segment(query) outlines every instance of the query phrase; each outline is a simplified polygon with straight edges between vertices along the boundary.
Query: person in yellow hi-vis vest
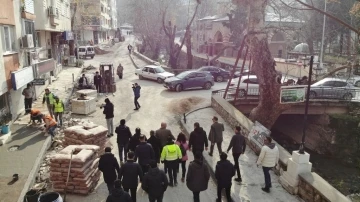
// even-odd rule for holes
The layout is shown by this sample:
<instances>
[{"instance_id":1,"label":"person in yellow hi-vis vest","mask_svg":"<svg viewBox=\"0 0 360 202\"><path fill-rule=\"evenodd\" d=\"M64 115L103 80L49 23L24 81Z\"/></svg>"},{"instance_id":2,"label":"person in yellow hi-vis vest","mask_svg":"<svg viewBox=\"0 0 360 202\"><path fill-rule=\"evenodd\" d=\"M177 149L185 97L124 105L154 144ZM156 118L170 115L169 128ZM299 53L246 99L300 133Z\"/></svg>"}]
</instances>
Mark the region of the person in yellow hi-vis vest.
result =
<instances>
[{"instance_id":1,"label":"person in yellow hi-vis vest","mask_svg":"<svg viewBox=\"0 0 360 202\"><path fill-rule=\"evenodd\" d=\"M177 144L175 144L172 137L170 135L168 138L167 145L163 147L161 155L161 162L166 164L167 170L168 170L169 182L170 180L169 186L177 186L177 172L179 167L179 163L182 158L182 154L180 148Z\"/></svg>"},{"instance_id":2,"label":"person in yellow hi-vis vest","mask_svg":"<svg viewBox=\"0 0 360 202\"><path fill-rule=\"evenodd\" d=\"M62 126L62 119L63 113L65 108L63 102L56 96L53 98L55 99L53 105L53 109L55 117L56 122L60 122L60 126Z\"/></svg>"},{"instance_id":3,"label":"person in yellow hi-vis vest","mask_svg":"<svg viewBox=\"0 0 360 202\"><path fill-rule=\"evenodd\" d=\"M46 132L50 134L52 138L53 138L55 134L54 133L54 132L57 127L57 122L49 115L42 115L42 118L45 124Z\"/></svg>"},{"instance_id":4,"label":"person in yellow hi-vis vest","mask_svg":"<svg viewBox=\"0 0 360 202\"><path fill-rule=\"evenodd\" d=\"M49 89L45 89L45 93L43 99L43 103L42 101L43 105L46 101L47 107L51 117L53 118L53 114L54 114L53 110L53 106L54 100L55 95L51 92L50 91Z\"/></svg>"}]
</instances>

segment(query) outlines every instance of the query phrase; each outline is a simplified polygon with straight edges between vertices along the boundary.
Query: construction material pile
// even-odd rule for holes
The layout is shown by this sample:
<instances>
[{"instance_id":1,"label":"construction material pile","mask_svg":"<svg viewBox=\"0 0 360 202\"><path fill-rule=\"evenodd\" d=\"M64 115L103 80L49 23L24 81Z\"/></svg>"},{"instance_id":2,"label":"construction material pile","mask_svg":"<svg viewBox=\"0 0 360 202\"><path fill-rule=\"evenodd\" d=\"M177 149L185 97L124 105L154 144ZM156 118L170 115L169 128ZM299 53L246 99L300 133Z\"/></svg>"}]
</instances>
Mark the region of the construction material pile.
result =
<instances>
[{"instance_id":1,"label":"construction material pile","mask_svg":"<svg viewBox=\"0 0 360 202\"><path fill-rule=\"evenodd\" d=\"M98 170L99 156L98 151L99 153L100 148L99 146L91 145L72 145L66 147L57 154L53 155L50 159L50 180L53 185L53 190L57 192L63 193L66 189L68 193L83 194L88 194L93 191L97 184L100 178L100 171ZM71 160L71 165L69 177L67 187L66 185L70 161ZM73 153L72 158L71 157L71 153Z\"/></svg>"},{"instance_id":2,"label":"construction material pile","mask_svg":"<svg viewBox=\"0 0 360 202\"><path fill-rule=\"evenodd\" d=\"M64 136L64 141L63 143L64 147L70 145L96 145L100 147L100 153L103 153L107 143L107 139L106 134L107 136L108 129L102 126L97 125L91 122L83 122L82 125L76 125L65 129L64 132L65 138Z\"/></svg>"},{"instance_id":3,"label":"construction material pile","mask_svg":"<svg viewBox=\"0 0 360 202\"><path fill-rule=\"evenodd\" d=\"M95 54L97 55L101 55L105 54L110 53L110 51L106 51L98 47L94 47Z\"/></svg>"}]
</instances>

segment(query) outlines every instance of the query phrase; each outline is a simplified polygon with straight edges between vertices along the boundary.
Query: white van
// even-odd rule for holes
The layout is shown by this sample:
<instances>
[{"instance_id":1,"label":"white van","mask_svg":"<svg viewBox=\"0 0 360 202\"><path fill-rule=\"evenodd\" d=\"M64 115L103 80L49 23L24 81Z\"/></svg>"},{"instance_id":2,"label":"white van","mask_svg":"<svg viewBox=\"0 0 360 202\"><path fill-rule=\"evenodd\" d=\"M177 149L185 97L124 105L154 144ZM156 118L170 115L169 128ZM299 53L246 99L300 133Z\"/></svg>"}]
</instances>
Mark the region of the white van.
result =
<instances>
[{"instance_id":1,"label":"white van","mask_svg":"<svg viewBox=\"0 0 360 202\"><path fill-rule=\"evenodd\" d=\"M78 54L79 58L85 58L89 57L94 58L95 54L95 51L93 46L80 46L78 49Z\"/></svg>"}]
</instances>

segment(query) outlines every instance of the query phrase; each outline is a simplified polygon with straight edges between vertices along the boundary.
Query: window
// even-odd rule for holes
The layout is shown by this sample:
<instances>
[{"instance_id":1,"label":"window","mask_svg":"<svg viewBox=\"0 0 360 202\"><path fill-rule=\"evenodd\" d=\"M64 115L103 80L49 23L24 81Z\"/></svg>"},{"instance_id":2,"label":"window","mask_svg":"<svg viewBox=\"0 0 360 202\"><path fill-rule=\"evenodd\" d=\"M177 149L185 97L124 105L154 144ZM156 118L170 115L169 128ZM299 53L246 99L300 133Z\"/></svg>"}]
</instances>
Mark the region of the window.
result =
<instances>
[{"instance_id":1,"label":"window","mask_svg":"<svg viewBox=\"0 0 360 202\"><path fill-rule=\"evenodd\" d=\"M35 46L39 47L37 42L37 35L34 28L34 22L25 20L24 21L25 34L32 34L33 36L33 41Z\"/></svg>"},{"instance_id":2,"label":"window","mask_svg":"<svg viewBox=\"0 0 360 202\"><path fill-rule=\"evenodd\" d=\"M154 69L152 68L150 68L149 71L151 73L155 73Z\"/></svg>"},{"instance_id":3,"label":"window","mask_svg":"<svg viewBox=\"0 0 360 202\"><path fill-rule=\"evenodd\" d=\"M2 47L4 52L11 52L15 51L15 38L14 27L12 26L2 26L4 27L0 27L1 29L2 40L3 40Z\"/></svg>"},{"instance_id":4,"label":"window","mask_svg":"<svg viewBox=\"0 0 360 202\"><path fill-rule=\"evenodd\" d=\"M328 81L324 82L325 83L321 86L328 86L333 87L334 85L334 81Z\"/></svg>"},{"instance_id":5,"label":"window","mask_svg":"<svg viewBox=\"0 0 360 202\"><path fill-rule=\"evenodd\" d=\"M195 78L196 76L196 74L195 73L191 73L188 77L189 78Z\"/></svg>"},{"instance_id":6,"label":"window","mask_svg":"<svg viewBox=\"0 0 360 202\"><path fill-rule=\"evenodd\" d=\"M200 78L205 77L205 74L201 73L197 73L196 76L196 77Z\"/></svg>"},{"instance_id":7,"label":"window","mask_svg":"<svg viewBox=\"0 0 360 202\"><path fill-rule=\"evenodd\" d=\"M356 87L360 87L360 81L357 81L354 86Z\"/></svg>"},{"instance_id":8,"label":"window","mask_svg":"<svg viewBox=\"0 0 360 202\"><path fill-rule=\"evenodd\" d=\"M347 85L347 83L345 82L339 81L335 81L334 84L335 87L346 87Z\"/></svg>"},{"instance_id":9,"label":"window","mask_svg":"<svg viewBox=\"0 0 360 202\"><path fill-rule=\"evenodd\" d=\"M142 71L147 72L148 72L148 67L144 67L142 70Z\"/></svg>"}]
</instances>

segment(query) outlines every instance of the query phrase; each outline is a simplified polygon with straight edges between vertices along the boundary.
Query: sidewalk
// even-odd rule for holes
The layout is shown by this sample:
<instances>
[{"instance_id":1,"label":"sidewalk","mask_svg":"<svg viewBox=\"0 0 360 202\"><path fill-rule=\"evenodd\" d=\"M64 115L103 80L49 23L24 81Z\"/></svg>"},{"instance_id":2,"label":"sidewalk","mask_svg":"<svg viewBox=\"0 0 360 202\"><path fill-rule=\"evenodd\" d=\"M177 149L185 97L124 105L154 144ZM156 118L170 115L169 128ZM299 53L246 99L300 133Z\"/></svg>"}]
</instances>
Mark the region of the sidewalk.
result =
<instances>
[{"instance_id":1,"label":"sidewalk","mask_svg":"<svg viewBox=\"0 0 360 202\"><path fill-rule=\"evenodd\" d=\"M46 137L43 134L43 125L33 126L28 126L28 122L30 121L30 115L22 116L11 125L12 136L12 140L0 147L0 190L1 202L7 202L22 201L25 194L31 187L37 175L39 167L45 153L51 142L50 136ZM75 80L81 72L82 68L70 67L65 67L58 75L56 80L48 86L50 90L66 103L72 94L73 84L72 74L74 74ZM33 108L37 108L44 113L48 113L46 105L42 105L43 94L41 94L33 104ZM7 185L12 179L12 175L16 173L19 174L19 180L12 185ZM17 150L12 152L8 151L11 146L20 146Z\"/></svg>"},{"instance_id":2,"label":"sidewalk","mask_svg":"<svg viewBox=\"0 0 360 202\"><path fill-rule=\"evenodd\" d=\"M273 202L303 201L296 196L289 194L282 186L279 182L279 177L272 172L270 172L272 181L272 185L271 192L269 194L262 191L261 189L264 185L264 178L262 168L256 166L257 155L247 146L245 154L241 155L239 160L242 179L242 183L233 182L231 194L234 201L250 201ZM216 115L219 119L219 122L224 123L225 129L223 135L223 139L222 147L223 151L226 151L234 133L232 128L212 108L207 108L191 113L186 117L187 123L185 124L182 119L182 124L189 134L193 129L193 125L195 122L199 122L201 128L202 126L208 135L209 130L212 123L212 117ZM208 152L204 152L204 156L209 165L215 173L216 162L220 160L218 151L215 145L213 157L209 157ZM231 150L228 155L228 160L234 163Z\"/></svg>"}]
</instances>

